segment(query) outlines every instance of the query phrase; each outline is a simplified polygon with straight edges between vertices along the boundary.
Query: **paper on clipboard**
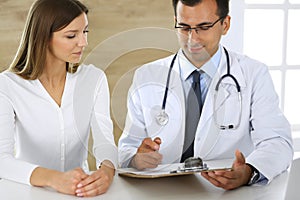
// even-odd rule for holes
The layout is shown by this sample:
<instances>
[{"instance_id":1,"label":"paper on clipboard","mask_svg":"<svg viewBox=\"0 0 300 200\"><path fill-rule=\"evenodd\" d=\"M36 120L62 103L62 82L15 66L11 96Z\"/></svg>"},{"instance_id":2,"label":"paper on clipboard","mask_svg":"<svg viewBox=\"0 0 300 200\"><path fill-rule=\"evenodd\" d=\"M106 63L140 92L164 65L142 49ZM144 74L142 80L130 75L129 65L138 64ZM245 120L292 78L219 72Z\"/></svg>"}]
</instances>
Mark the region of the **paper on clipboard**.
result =
<instances>
[{"instance_id":1,"label":"paper on clipboard","mask_svg":"<svg viewBox=\"0 0 300 200\"><path fill-rule=\"evenodd\" d=\"M183 163L176 163L174 164L169 164L159 165L157 168L144 170L141 171L133 168L122 168L118 169L118 173L121 177L122 176L137 178L158 178L176 176L188 175L191 174L200 173L200 171L184 171L180 172L172 173L171 172L183 166ZM230 164L229 164L214 162L212 162L212 165L208 164L208 169L201 171L206 171L225 170L231 170L231 161Z\"/></svg>"},{"instance_id":2,"label":"paper on clipboard","mask_svg":"<svg viewBox=\"0 0 300 200\"><path fill-rule=\"evenodd\" d=\"M155 178L171 176L172 174L171 175L170 171L176 169L181 164L169 164L167 165L160 165L157 167L153 169L139 170L132 168L122 168L118 169L118 173L120 176L124 176L138 178Z\"/></svg>"}]
</instances>

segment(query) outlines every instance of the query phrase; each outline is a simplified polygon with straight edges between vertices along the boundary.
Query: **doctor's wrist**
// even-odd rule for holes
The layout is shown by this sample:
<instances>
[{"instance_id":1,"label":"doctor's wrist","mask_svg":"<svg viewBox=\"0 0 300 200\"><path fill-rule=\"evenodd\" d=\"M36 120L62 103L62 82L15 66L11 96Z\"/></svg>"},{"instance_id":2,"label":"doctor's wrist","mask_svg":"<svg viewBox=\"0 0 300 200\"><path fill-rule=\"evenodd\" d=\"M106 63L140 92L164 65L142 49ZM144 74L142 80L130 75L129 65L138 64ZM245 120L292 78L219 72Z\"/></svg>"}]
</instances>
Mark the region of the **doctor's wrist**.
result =
<instances>
[{"instance_id":1,"label":"doctor's wrist","mask_svg":"<svg viewBox=\"0 0 300 200\"><path fill-rule=\"evenodd\" d=\"M140 170L142 170L145 168L141 167L141 164L139 164L139 159L138 161L139 157L138 154L135 154L132 158L129 164L129 168L130 167Z\"/></svg>"},{"instance_id":2,"label":"doctor's wrist","mask_svg":"<svg viewBox=\"0 0 300 200\"><path fill-rule=\"evenodd\" d=\"M256 183L258 181L259 177L259 172L255 167L254 168L251 164L247 163L246 164L251 171L250 175L248 179L247 185L251 185Z\"/></svg>"},{"instance_id":3,"label":"doctor's wrist","mask_svg":"<svg viewBox=\"0 0 300 200\"><path fill-rule=\"evenodd\" d=\"M135 163L135 159L136 155L134 155L131 159L129 163L129 166L127 167L137 168Z\"/></svg>"}]
</instances>

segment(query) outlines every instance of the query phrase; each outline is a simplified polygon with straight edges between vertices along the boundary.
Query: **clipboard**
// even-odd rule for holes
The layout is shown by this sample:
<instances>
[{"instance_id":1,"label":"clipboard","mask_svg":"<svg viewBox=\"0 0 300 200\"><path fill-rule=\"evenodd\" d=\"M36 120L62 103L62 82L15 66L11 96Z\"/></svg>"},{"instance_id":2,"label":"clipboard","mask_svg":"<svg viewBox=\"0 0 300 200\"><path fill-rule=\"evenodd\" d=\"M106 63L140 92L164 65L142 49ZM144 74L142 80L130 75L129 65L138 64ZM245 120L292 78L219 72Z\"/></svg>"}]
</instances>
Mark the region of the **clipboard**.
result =
<instances>
[{"instance_id":1,"label":"clipboard","mask_svg":"<svg viewBox=\"0 0 300 200\"><path fill-rule=\"evenodd\" d=\"M135 178L146 179L150 179L168 177L180 176L196 174L202 172L214 171L221 170L232 170L232 168L230 167L217 167L201 169L197 170L183 171L177 170L182 167L182 163L177 163L175 164L170 164L160 165L156 168L152 169L148 169L140 171L136 169L132 168L122 168L118 169L118 175L121 176Z\"/></svg>"},{"instance_id":2,"label":"clipboard","mask_svg":"<svg viewBox=\"0 0 300 200\"><path fill-rule=\"evenodd\" d=\"M123 173L119 173L119 176L121 176L135 178L151 179L158 178L168 177L177 176L188 175L198 173L196 172L190 172L174 173L157 174L156 175L154 174L137 174L130 172L125 173L125 172Z\"/></svg>"}]
</instances>

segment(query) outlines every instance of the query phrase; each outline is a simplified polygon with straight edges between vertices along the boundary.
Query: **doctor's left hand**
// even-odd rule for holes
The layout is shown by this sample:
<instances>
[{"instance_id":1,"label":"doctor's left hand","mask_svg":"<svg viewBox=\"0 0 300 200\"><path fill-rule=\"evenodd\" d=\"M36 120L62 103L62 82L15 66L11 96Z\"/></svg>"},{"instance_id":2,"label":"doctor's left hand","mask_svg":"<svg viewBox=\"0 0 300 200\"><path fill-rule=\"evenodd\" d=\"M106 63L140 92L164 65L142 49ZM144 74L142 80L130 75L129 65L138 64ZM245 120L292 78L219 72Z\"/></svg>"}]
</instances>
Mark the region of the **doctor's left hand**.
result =
<instances>
[{"instance_id":1,"label":"doctor's left hand","mask_svg":"<svg viewBox=\"0 0 300 200\"><path fill-rule=\"evenodd\" d=\"M229 190L237 188L243 185L247 184L250 179L252 173L251 169L247 164L246 166L245 158L242 153L238 150L235 153L236 158L232 166L232 170L213 171L207 172L201 172L201 175L214 185L218 187L220 187L226 190Z\"/></svg>"},{"instance_id":2,"label":"doctor's left hand","mask_svg":"<svg viewBox=\"0 0 300 200\"><path fill-rule=\"evenodd\" d=\"M115 173L115 169L113 164L109 161L105 160L106 161L103 161L100 168L99 169L77 184L76 195L76 196L83 197L90 197L99 195L105 193L108 189L112 182Z\"/></svg>"}]
</instances>

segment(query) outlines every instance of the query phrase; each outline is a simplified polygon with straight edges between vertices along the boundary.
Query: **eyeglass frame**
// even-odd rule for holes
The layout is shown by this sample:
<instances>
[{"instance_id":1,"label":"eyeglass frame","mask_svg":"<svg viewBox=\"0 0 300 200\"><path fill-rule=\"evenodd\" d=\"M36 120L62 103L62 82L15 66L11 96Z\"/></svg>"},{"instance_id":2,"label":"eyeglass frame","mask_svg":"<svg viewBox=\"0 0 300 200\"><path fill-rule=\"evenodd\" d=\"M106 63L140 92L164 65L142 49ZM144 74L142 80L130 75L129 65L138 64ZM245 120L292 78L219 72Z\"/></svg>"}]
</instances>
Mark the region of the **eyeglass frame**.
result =
<instances>
[{"instance_id":1,"label":"eyeglass frame","mask_svg":"<svg viewBox=\"0 0 300 200\"><path fill-rule=\"evenodd\" d=\"M175 19L175 23L174 28L189 33L194 29L197 34L200 32L198 31L208 31L210 29L216 24L220 21L225 19L226 17L227 16L223 16L219 18L214 22L213 23L207 22L202 23L194 27L192 27L189 25L181 25L177 26L178 21L176 20L178 19ZM187 27L184 27L185 26Z\"/></svg>"}]
</instances>

